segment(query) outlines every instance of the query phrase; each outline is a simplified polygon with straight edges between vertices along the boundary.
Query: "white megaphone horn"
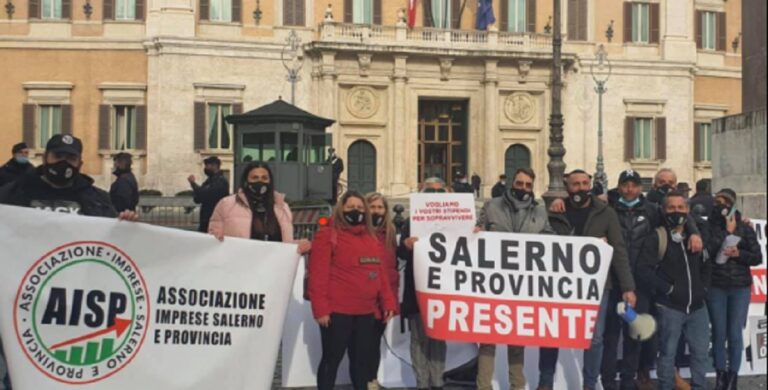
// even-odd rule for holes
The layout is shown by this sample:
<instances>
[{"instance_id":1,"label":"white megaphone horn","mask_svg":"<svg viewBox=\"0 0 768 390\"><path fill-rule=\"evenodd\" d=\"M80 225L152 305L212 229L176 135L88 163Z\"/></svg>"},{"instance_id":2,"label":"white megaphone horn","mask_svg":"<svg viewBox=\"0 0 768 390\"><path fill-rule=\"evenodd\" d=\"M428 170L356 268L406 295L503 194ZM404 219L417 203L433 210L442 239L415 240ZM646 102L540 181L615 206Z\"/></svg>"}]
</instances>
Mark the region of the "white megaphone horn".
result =
<instances>
[{"instance_id":1,"label":"white megaphone horn","mask_svg":"<svg viewBox=\"0 0 768 390\"><path fill-rule=\"evenodd\" d=\"M644 341L650 339L656 331L657 327L656 321L652 315L648 314L638 314L631 305L625 302L620 302L617 306L617 312L628 325L629 331L628 337L637 341Z\"/></svg>"}]
</instances>

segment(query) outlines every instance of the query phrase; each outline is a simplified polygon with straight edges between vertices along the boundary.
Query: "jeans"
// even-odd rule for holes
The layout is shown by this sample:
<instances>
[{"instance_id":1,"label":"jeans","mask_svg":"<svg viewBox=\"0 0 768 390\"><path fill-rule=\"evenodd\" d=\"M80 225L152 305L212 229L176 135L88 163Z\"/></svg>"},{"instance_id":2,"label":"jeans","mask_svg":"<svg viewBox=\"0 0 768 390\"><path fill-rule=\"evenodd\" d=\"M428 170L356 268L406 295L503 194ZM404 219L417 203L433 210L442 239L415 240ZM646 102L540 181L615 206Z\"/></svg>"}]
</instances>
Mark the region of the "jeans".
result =
<instances>
[{"instance_id":1,"label":"jeans","mask_svg":"<svg viewBox=\"0 0 768 390\"><path fill-rule=\"evenodd\" d=\"M541 348L539 356L539 380L538 387L554 387L554 377L559 354L559 349L553 348Z\"/></svg>"},{"instance_id":2,"label":"jeans","mask_svg":"<svg viewBox=\"0 0 768 390\"><path fill-rule=\"evenodd\" d=\"M691 357L691 384L693 389L705 389L707 385L706 380L706 374L709 368L708 353L710 336L709 329L709 319L707 307L703 306L689 314L657 304L658 310L658 317L661 347L657 366L658 390L674 390L675 357L677 352L679 340L683 334L689 346Z\"/></svg>"},{"instance_id":3,"label":"jeans","mask_svg":"<svg viewBox=\"0 0 768 390\"><path fill-rule=\"evenodd\" d=\"M751 296L751 288L731 288L725 289L712 287L708 292L707 301L712 329L712 336L714 363L716 369L738 372L741 365L742 353L744 349L743 332L746 322Z\"/></svg>"},{"instance_id":4,"label":"jeans","mask_svg":"<svg viewBox=\"0 0 768 390\"><path fill-rule=\"evenodd\" d=\"M446 343L440 340L430 339L426 334L419 314L409 318L409 322L411 334L411 344L410 348L412 363L417 383L417 388L443 387L443 374L445 366L446 354Z\"/></svg>"},{"instance_id":5,"label":"jeans","mask_svg":"<svg viewBox=\"0 0 768 390\"><path fill-rule=\"evenodd\" d=\"M604 340L604 348L602 360L601 378L604 390L616 389L615 379L617 368L620 372L621 382L620 388L630 390L636 387L634 380L636 373L641 366L641 360L647 361L649 357L655 358L657 348L655 342L652 338L641 343L628 337L628 326L620 316L613 310L622 299L620 291L614 291L610 296L606 320ZM650 310L650 301L647 295L637 290L637 301L635 309L636 313L647 314ZM618 353L618 341L622 332L624 336L622 347L623 355L620 366L617 359ZM646 362L644 369L649 368Z\"/></svg>"},{"instance_id":6,"label":"jeans","mask_svg":"<svg viewBox=\"0 0 768 390\"><path fill-rule=\"evenodd\" d=\"M595 324L594 333L591 345L589 349L585 350L583 360L583 386L590 389L595 389L600 373L604 346L603 341L605 329L606 318L609 310L612 310L608 306L611 290L605 290L601 300L597 320Z\"/></svg>"},{"instance_id":7,"label":"jeans","mask_svg":"<svg viewBox=\"0 0 768 390\"><path fill-rule=\"evenodd\" d=\"M320 327L321 333L322 355L317 374L317 384L318 390L334 390L338 368L345 354L349 349L350 361L350 366L356 365L349 370L353 373L352 383L355 390L366 390L368 381L368 369L371 365L370 353L374 343L379 341L375 333L375 319L373 315L346 315L333 313L328 328Z\"/></svg>"},{"instance_id":8,"label":"jeans","mask_svg":"<svg viewBox=\"0 0 768 390\"><path fill-rule=\"evenodd\" d=\"M490 344L481 344L478 353L478 363L477 390L488 390L492 389L492 383L494 375L496 345ZM513 390L525 389L526 381L523 370L524 364L524 357L525 347L509 345L507 347L508 362L509 388Z\"/></svg>"}]
</instances>

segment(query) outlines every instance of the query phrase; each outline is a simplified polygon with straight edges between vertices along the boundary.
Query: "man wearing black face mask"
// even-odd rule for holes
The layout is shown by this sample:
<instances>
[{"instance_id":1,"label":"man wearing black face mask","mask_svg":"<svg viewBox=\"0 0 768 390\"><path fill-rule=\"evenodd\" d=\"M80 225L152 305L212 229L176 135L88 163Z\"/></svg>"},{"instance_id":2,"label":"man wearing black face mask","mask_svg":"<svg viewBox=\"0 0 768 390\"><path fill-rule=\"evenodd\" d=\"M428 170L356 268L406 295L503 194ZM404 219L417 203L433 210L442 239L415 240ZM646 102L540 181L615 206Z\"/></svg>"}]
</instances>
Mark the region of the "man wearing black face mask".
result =
<instances>
[{"instance_id":1,"label":"man wearing black face mask","mask_svg":"<svg viewBox=\"0 0 768 390\"><path fill-rule=\"evenodd\" d=\"M139 196L137 180L131 170L132 161L132 157L129 153L121 152L114 156L114 167L113 174L117 177L110 187L110 198L115 208L119 213L126 210L135 211L139 201Z\"/></svg>"},{"instance_id":2,"label":"man wearing black face mask","mask_svg":"<svg viewBox=\"0 0 768 390\"><path fill-rule=\"evenodd\" d=\"M674 191L667 194L664 201L665 225L649 236L644 243L638 273L638 280L644 285L649 287L655 296L659 324L660 350L657 366L658 389L672 389L675 385L675 362L679 339L684 336L691 352L691 372L693 388L706 388L706 373L711 368L708 357L710 336L708 311L705 303L706 291L710 284L711 264L702 254L690 251L687 246L688 236L685 231L685 224L688 217L688 206L682 193Z\"/></svg>"},{"instance_id":3,"label":"man wearing black face mask","mask_svg":"<svg viewBox=\"0 0 768 390\"><path fill-rule=\"evenodd\" d=\"M607 314L609 298L613 288L619 289L623 300L632 306L636 307L635 284L630 268L625 244L621 232L621 227L615 212L595 196L591 194L591 176L582 170L574 170L566 176L566 185L569 195L565 214L550 214L550 224L556 232L570 232L571 235L601 238L614 248L613 255L611 260L609 276L602 297L591 346L584 354L583 381L584 389L595 389L600 374L603 352L603 339ZM550 349L541 349L548 358L540 362L540 370L553 374L558 355ZM618 286L613 286L613 279L618 280Z\"/></svg>"},{"instance_id":4,"label":"man wearing black face mask","mask_svg":"<svg viewBox=\"0 0 768 390\"><path fill-rule=\"evenodd\" d=\"M518 233L541 234L553 234L554 232L549 225L547 211L543 203L535 200L533 189L535 174L531 169L522 168L517 170L513 177L512 187L503 193L502 197L494 198L486 202L480 212L477 224L477 230ZM491 390L492 382L495 364L496 345L482 344L479 349L477 385L478 390ZM509 370L510 389L525 389L526 380L523 372L524 346L507 346Z\"/></svg>"},{"instance_id":5,"label":"man wearing black face mask","mask_svg":"<svg viewBox=\"0 0 768 390\"><path fill-rule=\"evenodd\" d=\"M118 214L112 205L106 192L93 186L93 179L81 173L80 169L82 165L82 142L78 139L69 134L58 134L53 136L47 143L44 158L44 164L0 190L0 203L52 211L90 216L111 217L118 217ZM125 219L135 219L135 214L131 213L130 217L120 214Z\"/></svg>"},{"instance_id":6,"label":"man wearing black face mask","mask_svg":"<svg viewBox=\"0 0 768 390\"><path fill-rule=\"evenodd\" d=\"M199 226L198 231L206 233L208 230L209 222L217 203L223 198L229 195L229 184L227 180L220 171L221 162L218 157L213 156L207 158L203 161L204 165L204 172L207 178L202 185L198 185L194 175L190 175L188 179L194 194L194 202L201 205Z\"/></svg>"}]
</instances>

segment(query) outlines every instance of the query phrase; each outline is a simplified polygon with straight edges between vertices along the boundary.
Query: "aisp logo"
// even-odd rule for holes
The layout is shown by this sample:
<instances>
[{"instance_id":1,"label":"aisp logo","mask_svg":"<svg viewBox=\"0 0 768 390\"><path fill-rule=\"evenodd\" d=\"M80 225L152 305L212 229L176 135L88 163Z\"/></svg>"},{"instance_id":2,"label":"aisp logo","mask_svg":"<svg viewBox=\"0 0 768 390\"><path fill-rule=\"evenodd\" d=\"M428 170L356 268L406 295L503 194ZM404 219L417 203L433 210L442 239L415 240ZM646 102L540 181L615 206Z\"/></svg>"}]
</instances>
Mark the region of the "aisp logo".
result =
<instances>
[{"instance_id":1,"label":"aisp logo","mask_svg":"<svg viewBox=\"0 0 768 390\"><path fill-rule=\"evenodd\" d=\"M72 384L83 384L95 382L111 376L129 364L138 353L146 335L150 311L146 284L136 264L121 250L109 244L100 242L75 242L53 250L41 258L30 268L19 286L14 307L14 320L18 342L31 362L44 374L57 381Z\"/></svg>"}]
</instances>

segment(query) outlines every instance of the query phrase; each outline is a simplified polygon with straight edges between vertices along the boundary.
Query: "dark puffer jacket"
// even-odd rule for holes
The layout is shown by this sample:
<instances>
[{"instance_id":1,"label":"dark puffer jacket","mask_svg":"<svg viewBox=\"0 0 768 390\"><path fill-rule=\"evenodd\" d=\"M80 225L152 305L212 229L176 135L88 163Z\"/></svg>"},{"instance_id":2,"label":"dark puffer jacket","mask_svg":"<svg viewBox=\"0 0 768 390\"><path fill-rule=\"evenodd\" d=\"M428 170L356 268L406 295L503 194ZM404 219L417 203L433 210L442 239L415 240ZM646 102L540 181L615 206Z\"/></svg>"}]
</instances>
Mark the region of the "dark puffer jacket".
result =
<instances>
[{"instance_id":1,"label":"dark puffer jacket","mask_svg":"<svg viewBox=\"0 0 768 390\"><path fill-rule=\"evenodd\" d=\"M43 170L41 166L12 183L0 188L0 204L6 204L81 215L116 218L118 214L112 205L108 194L104 191L93 186L93 179L83 174L77 175L72 186L65 188L54 188L42 180Z\"/></svg>"},{"instance_id":2,"label":"dark puffer jacket","mask_svg":"<svg viewBox=\"0 0 768 390\"><path fill-rule=\"evenodd\" d=\"M753 282L750 267L759 265L763 261L760 245L757 239L756 233L752 227L742 222L740 213L736 212L737 226L733 234L742 239L737 246L739 250L739 257L729 258L725 264L713 264L712 286L719 288L737 288L750 287ZM708 245L708 250L711 255L713 262L720 250L726 238L729 234L725 228L725 218L713 211L708 220L710 233L710 239Z\"/></svg>"}]
</instances>

